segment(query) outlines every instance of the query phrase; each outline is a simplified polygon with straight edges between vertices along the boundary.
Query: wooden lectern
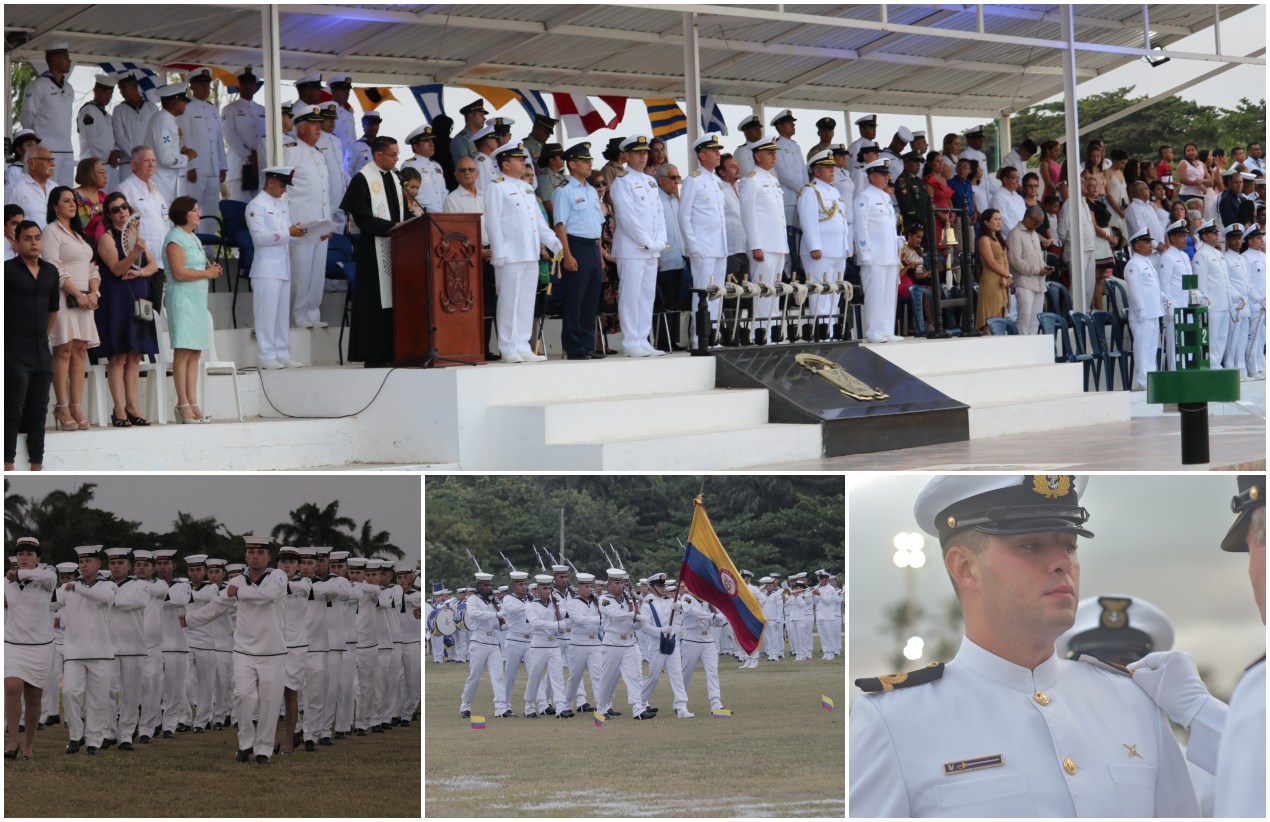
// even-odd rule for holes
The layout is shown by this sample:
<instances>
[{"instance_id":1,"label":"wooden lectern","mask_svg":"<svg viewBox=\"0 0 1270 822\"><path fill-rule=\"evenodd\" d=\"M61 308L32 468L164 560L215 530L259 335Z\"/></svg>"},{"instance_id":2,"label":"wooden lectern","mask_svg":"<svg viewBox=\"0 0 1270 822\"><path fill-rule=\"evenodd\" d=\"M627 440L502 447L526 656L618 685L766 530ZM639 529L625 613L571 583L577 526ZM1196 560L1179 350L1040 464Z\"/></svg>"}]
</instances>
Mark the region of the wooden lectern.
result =
<instances>
[{"instance_id":1,"label":"wooden lectern","mask_svg":"<svg viewBox=\"0 0 1270 822\"><path fill-rule=\"evenodd\" d=\"M400 224L390 232L393 275L393 311L394 367L427 367L484 363L485 359L480 214L429 213Z\"/></svg>"}]
</instances>

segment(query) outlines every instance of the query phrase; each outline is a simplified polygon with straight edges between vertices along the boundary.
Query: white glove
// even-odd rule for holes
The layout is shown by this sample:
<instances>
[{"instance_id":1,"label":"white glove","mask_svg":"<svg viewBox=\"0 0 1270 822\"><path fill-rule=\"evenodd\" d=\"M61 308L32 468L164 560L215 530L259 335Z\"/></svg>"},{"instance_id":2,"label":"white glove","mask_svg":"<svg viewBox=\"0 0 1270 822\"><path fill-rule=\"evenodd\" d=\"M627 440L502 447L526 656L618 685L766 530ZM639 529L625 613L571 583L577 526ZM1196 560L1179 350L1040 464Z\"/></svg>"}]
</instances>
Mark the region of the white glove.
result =
<instances>
[{"instance_id":1,"label":"white glove","mask_svg":"<svg viewBox=\"0 0 1270 822\"><path fill-rule=\"evenodd\" d=\"M1188 653L1176 651L1152 653L1127 666L1133 673L1133 681L1175 722L1187 728L1209 699L1209 694L1199 675L1192 656Z\"/></svg>"}]
</instances>

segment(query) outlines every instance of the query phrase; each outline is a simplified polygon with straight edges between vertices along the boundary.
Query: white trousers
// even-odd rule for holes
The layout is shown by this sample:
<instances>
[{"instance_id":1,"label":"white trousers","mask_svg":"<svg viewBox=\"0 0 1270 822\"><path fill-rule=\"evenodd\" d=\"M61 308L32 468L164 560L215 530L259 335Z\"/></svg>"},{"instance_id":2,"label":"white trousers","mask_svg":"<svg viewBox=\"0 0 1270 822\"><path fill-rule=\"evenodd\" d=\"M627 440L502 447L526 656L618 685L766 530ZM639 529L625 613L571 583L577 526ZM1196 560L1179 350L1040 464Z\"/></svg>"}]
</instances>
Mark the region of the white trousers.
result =
<instances>
[{"instance_id":1,"label":"white trousers","mask_svg":"<svg viewBox=\"0 0 1270 822\"><path fill-rule=\"evenodd\" d=\"M289 358L289 332L290 284L287 280L252 278L253 320L259 350L258 362Z\"/></svg>"},{"instance_id":2,"label":"white trousers","mask_svg":"<svg viewBox=\"0 0 1270 822\"><path fill-rule=\"evenodd\" d=\"M355 698L354 684L356 665L356 643L348 643L340 657L339 689L334 728L336 732L348 733L352 728ZM415 683L417 692L420 674L419 667L421 662L416 649L414 671ZM417 642L414 647L419 649Z\"/></svg>"},{"instance_id":3,"label":"white trousers","mask_svg":"<svg viewBox=\"0 0 1270 822\"><path fill-rule=\"evenodd\" d=\"M550 699L558 714L569 706L564 700L565 691L562 654L559 647L531 647L526 657L528 680L524 696L526 714L535 712L540 701L548 700L547 695L542 693L544 677L549 680L551 690Z\"/></svg>"},{"instance_id":4,"label":"white trousers","mask_svg":"<svg viewBox=\"0 0 1270 822\"><path fill-rule=\"evenodd\" d=\"M216 675L216 684L214 690L214 721L217 716L228 726L233 710L232 690L233 686L233 652L226 650L217 650L215 653L217 662Z\"/></svg>"},{"instance_id":5,"label":"white trousers","mask_svg":"<svg viewBox=\"0 0 1270 822\"><path fill-rule=\"evenodd\" d=\"M327 651L316 651L310 647L306 656L304 688L302 692L303 716L302 728L304 740L317 742L321 728L321 717L325 709L327 690L327 667L326 663ZM242 720L240 715L240 726Z\"/></svg>"},{"instance_id":6,"label":"white trousers","mask_svg":"<svg viewBox=\"0 0 1270 822\"><path fill-rule=\"evenodd\" d=\"M119 681L119 695L117 727L111 737L121 742L130 741L138 729L140 717L141 696L145 655L119 656L115 659L115 667Z\"/></svg>"},{"instance_id":7,"label":"white trousers","mask_svg":"<svg viewBox=\"0 0 1270 822\"><path fill-rule=\"evenodd\" d=\"M690 263L693 285L697 289L705 289L711 284L722 286L726 283L726 257L715 257L691 256ZM712 322L718 322L722 301L711 299L708 303L709 315ZM694 319L696 315L696 303L697 295L693 295L692 312Z\"/></svg>"},{"instance_id":8,"label":"white trousers","mask_svg":"<svg viewBox=\"0 0 1270 822\"><path fill-rule=\"evenodd\" d=\"M861 281L864 293L863 319L865 338L889 337L894 335L898 295L899 265L863 265L861 269Z\"/></svg>"},{"instance_id":9,"label":"white trousers","mask_svg":"<svg viewBox=\"0 0 1270 822\"><path fill-rule=\"evenodd\" d=\"M470 646L469 673L462 692L460 711L472 711L472 703L479 685L482 672L487 669L493 693L493 704L495 715L501 715L510 709L510 702L506 694L503 672L503 653L497 644L488 644L481 642L473 642Z\"/></svg>"},{"instance_id":10,"label":"white trousers","mask_svg":"<svg viewBox=\"0 0 1270 822\"><path fill-rule=\"evenodd\" d=\"M334 728L340 695L340 688L344 651L340 650L329 650L326 656L326 694L322 714L320 718L320 736L328 736L332 734Z\"/></svg>"},{"instance_id":11,"label":"white trousers","mask_svg":"<svg viewBox=\"0 0 1270 822\"><path fill-rule=\"evenodd\" d=\"M584 672L589 672L592 690L598 701L598 686L603 677L603 654L600 645L580 645L574 644L571 648L571 658L569 668L569 676L565 691L564 701L566 705L572 703L579 707L587 702L585 689L582 683Z\"/></svg>"},{"instance_id":12,"label":"white trousers","mask_svg":"<svg viewBox=\"0 0 1270 822\"><path fill-rule=\"evenodd\" d=\"M460 629L454 634L456 655L457 660L461 662L467 662L469 657L469 647L471 639L471 631Z\"/></svg>"},{"instance_id":13,"label":"white trousers","mask_svg":"<svg viewBox=\"0 0 1270 822\"><path fill-rule=\"evenodd\" d=\"M709 703L712 710L722 708L721 693L718 672L718 664L719 656L717 646L712 642L685 641L680 643L683 655L682 664L683 687L686 693L699 661L704 665Z\"/></svg>"},{"instance_id":14,"label":"white trousers","mask_svg":"<svg viewBox=\"0 0 1270 822\"><path fill-rule=\"evenodd\" d=\"M163 654L163 716L162 727L163 731L175 731L178 724L192 722L192 715L186 689L189 663L189 653L185 651L165 652Z\"/></svg>"},{"instance_id":15,"label":"white trousers","mask_svg":"<svg viewBox=\"0 0 1270 822\"><path fill-rule=\"evenodd\" d=\"M170 205L179 194L180 181L185 176L183 171L170 170L161 167L156 169L151 181L159 190L166 202ZM62 164L58 161L58 172L60 172ZM74 185L68 181L65 185Z\"/></svg>"},{"instance_id":16,"label":"white trousers","mask_svg":"<svg viewBox=\"0 0 1270 822\"><path fill-rule=\"evenodd\" d=\"M365 730L377 723L374 717L374 703L378 671L378 646L369 647L359 647L356 652L356 664L358 683L358 693L355 708L355 728Z\"/></svg>"},{"instance_id":17,"label":"white trousers","mask_svg":"<svg viewBox=\"0 0 1270 822\"><path fill-rule=\"evenodd\" d=\"M1226 360L1228 348L1233 335L1235 324L1235 317L1232 311L1227 309L1218 311L1210 310L1208 314L1209 324L1209 361L1212 368L1221 368Z\"/></svg>"},{"instance_id":18,"label":"white trousers","mask_svg":"<svg viewBox=\"0 0 1270 822\"><path fill-rule=\"evenodd\" d=\"M651 346L650 337L658 268L658 258L617 258L620 283L618 305L618 312L624 349L629 350Z\"/></svg>"},{"instance_id":19,"label":"white trousers","mask_svg":"<svg viewBox=\"0 0 1270 822\"><path fill-rule=\"evenodd\" d=\"M1247 353L1249 333L1250 319L1247 315L1242 314L1233 316L1231 326L1230 336L1227 342L1226 351L1222 361L1222 367L1240 371L1242 376L1247 376Z\"/></svg>"},{"instance_id":20,"label":"white trousers","mask_svg":"<svg viewBox=\"0 0 1270 822\"><path fill-rule=\"evenodd\" d=\"M1156 370L1156 353L1159 346L1159 318L1138 320L1131 320L1129 324L1133 337L1134 368L1132 378L1132 385L1147 386L1147 374Z\"/></svg>"},{"instance_id":21,"label":"white trousers","mask_svg":"<svg viewBox=\"0 0 1270 822\"><path fill-rule=\"evenodd\" d=\"M377 653L377 664L374 714L372 720L372 725L381 725L390 723L390 717L391 694L393 686L392 652L390 648L380 647Z\"/></svg>"},{"instance_id":22,"label":"white trousers","mask_svg":"<svg viewBox=\"0 0 1270 822\"><path fill-rule=\"evenodd\" d=\"M495 268L495 278L497 298L496 311L496 328L501 354L516 353L532 353L530 347L535 297L538 283L538 265L537 261L504 264Z\"/></svg>"},{"instance_id":23,"label":"white trousers","mask_svg":"<svg viewBox=\"0 0 1270 822\"><path fill-rule=\"evenodd\" d=\"M802 260L808 282L834 282L845 278L846 258L822 256L820 260L814 260L806 253L802 253ZM838 301L842 295L836 294L823 294L809 297L808 313L813 316L813 322L822 322L831 323Z\"/></svg>"},{"instance_id":24,"label":"white trousers","mask_svg":"<svg viewBox=\"0 0 1270 822\"><path fill-rule=\"evenodd\" d=\"M762 645L769 660L773 661L784 656L784 623L769 620L765 625Z\"/></svg>"},{"instance_id":25,"label":"white trousers","mask_svg":"<svg viewBox=\"0 0 1270 822\"><path fill-rule=\"evenodd\" d=\"M505 665L503 677L505 684L505 694L509 703L515 691L515 685L521 663L528 667L528 660L527 655L530 648L529 643L516 640L508 639L505 644L504 651L504 661Z\"/></svg>"},{"instance_id":26,"label":"white trousers","mask_svg":"<svg viewBox=\"0 0 1270 822\"><path fill-rule=\"evenodd\" d=\"M98 748L114 729L114 716L109 694L110 682L113 665L112 659L93 659L89 660L66 660L64 668L64 695L66 718L70 740L84 739L87 746Z\"/></svg>"},{"instance_id":27,"label":"white trousers","mask_svg":"<svg viewBox=\"0 0 1270 822\"><path fill-rule=\"evenodd\" d=\"M240 653L233 653L233 688L238 724L238 749L254 751L256 755L272 756L280 709L283 701L284 680L286 655L264 656L252 656Z\"/></svg>"},{"instance_id":28,"label":"white trousers","mask_svg":"<svg viewBox=\"0 0 1270 822\"><path fill-rule=\"evenodd\" d=\"M1266 332L1266 313L1257 308L1252 315L1253 326L1250 331L1249 338L1250 347L1246 356L1246 370L1251 377L1266 372L1265 354Z\"/></svg>"},{"instance_id":29,"label":"white trousers","mask_svg":"<svg viewBox=\"0 0 1270 822\"><path fill-rule=\"evenodd\" d=\"M429 637L432 655L434 663L439 663L444 662L444 637L438 635Z\"/></svg>"},{"instance_id":30,"label":"white trousers","mask_svg":"<svg viewBox=\"0 0 1270 822\"><path fill-rule=\"evenodd\" d=\"M140 723L140 735L151 736L160 725L161 719L161 697L163 689L163 657L160 646L148 648L143 664L142 695Z\"/></svg>"},{"instance_id":31,"label":"white trousers","mask_svg":"<svg viewBox=\"0 0 1270 822\"><path fill-rule=\"evenodd\" d=\"M53 715L62 716L59 704L60 685L64 668L63 645L55 642L53 646L53 659L48 678L44 684L41 703L41 715L40 720L44 721Z\"/></svg>"},{"instance_id":32,"label":"white trousers","mask_svg":"<svg viewBox=\"0 0 1270 822\"><path fill-rule=\"evenodd\" d=\"M786 254L763 250L763 261L755 261L751 255L749 279L752 282L760 282L774 284L779 281L781 273L784 271ZM777 311L779 304L779 297L753 297L753 312L752 329L769 328L773 316Z\"/></svg>"},{"instance_id":33,"label":"white trousers","mask_svg":"<svg viewBox=\"0 0 1270 822\"><path fill-rule=\"evenodd\" d=\"M217 662L215 649L191 649L195 678L195 687L194 700L196 707L193 723L195 727L206 727L213 719L213 712Z\"/></svg>"},{"instance_id":34,"label":"white trousers","mask_svg":"<svg viewBox=\"0 0 1270 822\"><path fill-rule=\"evenodd\" d=\"M319 241L308 236L291 240L289 250L291 294L291 313L295 324L320 321L320 311L324 286L328 241Z\"/></svg>"},{"instance_id":35,"label":"white trousers","mask_svg":"<svg viewBox=\"0 0 1270 822\"><path fill-rule=\"evenodd\" d=\"M205 173L200 171L195 182L191 183L186 176L188 171L180 173L178 180L178 190L181 196L192 196L199 202L201 216L205 219L219 215L220 188L219 175L214 173ZM201 232L214 233L213 223L209 219L206 224L200 224L197 230Z\"/></svg>"},{"instance_id":36,"label":"white trousers","mask_svg":"<svg viewBox=\"0 0 1270 822\"><path fill-rule=\"evenodd\" d=\"M603 676L597 698L597 706L612 707L619 677L624 681L629 702L634 716L642 713L647 706L642 700L642 680L639 654L635 644L623 646L603 645Z\"/></svg>"},{"instance_id":37,"label":"white trousers","mask_svg":"<svg viewBox=\"0 0 1270 822\"><path fill-rule=\"evenodd\" d=\"M1021 334L1030 335L1038 333L1039 327L1038 315L1045 310L1044 304L1045 292L1037 292L1019 287L1015 292L1017 298L1018 312L1018 326Z\"/></svg>"},{"instance_id":38,"label":"white trousers","mask_svg":"<svg viewBox=\"0 0 1270 822\"><path fill-rule=\"evenodd\" d=\"M797 639L797 647L796 658L805 659L810 659L812 655L812 624L811 619L797 621L793 621L786 623L790 630L791 642Z\"/></svg>"},{"instance_id":39,"label":"white trousers","mask_svg":"<svg viewBox=\"0 0 1270 822\"><path fill-rule=\"evenodd\" d=\"M393 718L400 717L403 702L404 688L404 662L401 644L395 644L389 651L389 672L387 680L387 690L386 711L384 723L390 723Z\"/></svg>"},{"instance_id":40,"label":"white trousers","mask_svg":"<svg viewBox=\"0 0 1270 822\"><path fill-rule=\"evenodd\" d=\"M652 694L664 670L671 684L673 700L673 708L677 711L687 709L687 696L685 688L680 649L682 642L677 642L673 653L669 655L661 653L659 641L658 646L654 651L648 676L644 680L639 701L650 705Z\"/></svg>"}]
</instances>

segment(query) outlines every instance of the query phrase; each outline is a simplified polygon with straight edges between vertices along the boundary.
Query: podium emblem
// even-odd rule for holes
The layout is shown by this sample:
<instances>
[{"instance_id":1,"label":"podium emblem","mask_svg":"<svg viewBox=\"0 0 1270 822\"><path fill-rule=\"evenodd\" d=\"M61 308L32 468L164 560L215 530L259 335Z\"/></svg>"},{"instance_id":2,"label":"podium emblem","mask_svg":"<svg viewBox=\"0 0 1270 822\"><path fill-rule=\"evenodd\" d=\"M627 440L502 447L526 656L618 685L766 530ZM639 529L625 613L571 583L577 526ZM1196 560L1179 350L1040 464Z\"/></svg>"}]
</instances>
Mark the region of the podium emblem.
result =
<instances>
[{"instance_id":1,"label":"podium emblem","mask_svg":"<svg viewBox=\"0 0 1270 822\"><path fill-rule=\"evenodd\" d=\"M477 285L473 283L471 272L480 268L473 263L476 256L474 247L465 233L452 232L442 235L434 252L436 259L440 261L443 274L443 281L441 291L441 309L447 313L464 312L470 311L474 304Z\"/></svg>"}]
</instances>

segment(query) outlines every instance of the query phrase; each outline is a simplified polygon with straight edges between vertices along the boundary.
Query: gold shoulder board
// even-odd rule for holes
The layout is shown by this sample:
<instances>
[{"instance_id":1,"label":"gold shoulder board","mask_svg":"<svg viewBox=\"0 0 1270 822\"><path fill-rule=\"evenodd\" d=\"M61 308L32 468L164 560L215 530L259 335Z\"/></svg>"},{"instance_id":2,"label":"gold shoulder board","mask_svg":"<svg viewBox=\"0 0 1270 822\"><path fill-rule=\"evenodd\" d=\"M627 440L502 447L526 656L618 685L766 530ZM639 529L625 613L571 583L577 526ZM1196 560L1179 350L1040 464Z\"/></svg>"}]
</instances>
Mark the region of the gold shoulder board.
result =
<instances>
[{"instance_id":1,"label":"gold shoulder board","mask_svg":"<svg viewBox=\"0 0 1270 822\"><path fill-rule=\"evenodd\" d=\"M868 692L880 692L926 684L937 680L942 677L944 670L944 664L934 662L921 669L905 673L899 673L871 678L863 678L855 680L855 685L863 691Z\"/></svg>"}]
</instances>

